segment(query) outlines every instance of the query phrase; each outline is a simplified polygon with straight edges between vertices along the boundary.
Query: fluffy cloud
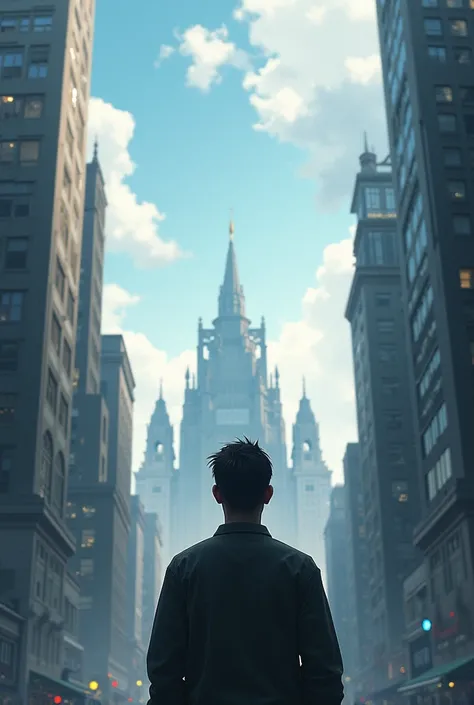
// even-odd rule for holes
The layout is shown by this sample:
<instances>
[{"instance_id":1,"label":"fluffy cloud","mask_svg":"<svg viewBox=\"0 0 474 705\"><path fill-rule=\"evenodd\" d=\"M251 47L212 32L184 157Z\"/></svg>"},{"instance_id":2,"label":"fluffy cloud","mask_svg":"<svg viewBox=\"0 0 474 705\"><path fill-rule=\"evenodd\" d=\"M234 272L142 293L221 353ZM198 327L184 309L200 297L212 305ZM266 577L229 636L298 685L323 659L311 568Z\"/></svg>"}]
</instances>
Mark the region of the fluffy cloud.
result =
<instances>
[{"instance_id":1,"label":"fluffy cloud","mask_svg":"<svg viewBox=\"0 0 474 705\"><path fill-rule=\"evenodd\" d=\"M288 433L295 418L302 389L302 375L305 374L307 393L320 426L321 442L325 459L334 471L336 480L342 480L341 463L346 444L357 439L351 349L350 328L344 314L353 273L353 236L326 247L323 253L323 264L317 269L315 286L308 288L302 302L302 315L300 321L284 323L278 341L270 342L268 348L269 360L272 365L278 364L281 377L281 388Z\"/></svg>"},{"instance_id":2,"label":"fluffy cloud","mask_svg":"<svg viewBox=\"0 0 474 705\"><path fill-rule=\"evenodd\" d=\"M192 58L187 73L187 82L189 86L195 87L205 92L209 90L211 86L220 82L221 78L219 71L225 64L241 69L247 69L249 65L247 54L236 47L236 45L228 40L228 29L224 26L212 32L200 25L196 25L186 30L180 39L179 51L184 56Z\"/></svg>"},{"instance_id":3,"label":"fluffy cloud","mask_svg":"<svg viewBox=\"0 0 474 705\"><path fill-rule=\"evenodd\" d=\"M184 377L187 365L192 370L195 365L195 351L189 350L172 359L163 351L155 347L143 333L129 329L126 321L128 313L141 299L115 284L111 284L104 287L102 322L103 332L107 334L123 334L128 354L130 358L136 384L135 396L133 466L136 471L142 462L146 436L146 427L149 422L159 391L160 380L162 380L170 417L173 424L178 424L181 418L184 393Z\"/></svg>"},{"instance_id":4,"label":"fluffy cloud","mask_svg":"<svg viewBox=\"0 0 474 705\"><path fill-rule=\"evenodd\" d=\"M159 232L159 226L165 218L154 203L141 202L126 181L133 174L136 168L130 156L129 147L134 135L135 125L134 118L130 113L116 108L100 99L92 98L90 102L88 127L89 139L89 158L91 158L94 140L98 139L100 151L100 160L106 184L106 192L109 205L107 213L107 237L109 249L124 252L130 255L138 266L155 266L169 263L183 255L177 243L163 240Z\"/></svg>"},{"instance_id":5,"label":"fluffy cloud","mask_svg":"<svg viewBox=\"0 0 474 705\"><path fill-rule=\"evenodd\" d=\"M319 181L318 197L321 205L327 208L338 206L350 189L357 158L362 148L362 133L367 130L372 141L383 152L386 148L385 117L382 98L380 62L375 20L375 3L370 0L242 0L234 13L234 18L247 24L250 46L260 64L247 71L248 60L235 62L238 49L229 41L227 31L221 36L200 26L190 28L187 33L199 40L185 50L181 47L181 54L193 57L193 62L188 71L188 83L207 91L219 78L218 69L227 62L245 69L243 85L257 114L255 129L266 132L283 142L293 143L308 153L308 166L305 172ZM195 58L207 53L213 58L206 62Z\"/></svg>"},{"instance_id":6,"label":"fluffy cloud","mask_svg":"<svg viewBox=\"0 0 474 705\"><path fill-rule=\"evenodd\" d=\"M155 68L159 68L163 62L172 56L175 52L175 48L169 45L164 44L160 47L159 51L158 56L155 62Z\"/></svg>"}]
</instances>

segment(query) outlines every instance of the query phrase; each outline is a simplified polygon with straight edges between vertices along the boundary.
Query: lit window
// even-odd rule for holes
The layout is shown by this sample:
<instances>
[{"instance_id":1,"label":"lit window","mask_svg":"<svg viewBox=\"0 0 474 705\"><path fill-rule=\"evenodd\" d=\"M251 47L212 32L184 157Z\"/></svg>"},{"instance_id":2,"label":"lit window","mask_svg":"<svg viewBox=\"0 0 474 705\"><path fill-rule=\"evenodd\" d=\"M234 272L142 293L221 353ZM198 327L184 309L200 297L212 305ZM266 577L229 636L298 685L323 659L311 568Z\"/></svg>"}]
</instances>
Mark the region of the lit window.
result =
<instances>
[{"instance_id":1,"label":"lit window","mask_svg":"<svg viewBox=\"0 0 474 705\"><path fill-rule=\"evenodd\" d=\"M43 98L39 97L31 97L26 99L25 104L25 108L24 115L25 119L36 119L41 118L43 110Z\"/></svg>"},{"instance_id":2,"label":"lit window","mask_svg":"<svg viewBox=\"0 0 474 705\"><path fill-rule=\"evenodd\" d=\"M439 62L444 63L446 62L447 55L446 52L446 48L441 46L428 46L428 54L430 58Z\"/></svg>"},{"instance_id":3,"label":"lit window","mask_svg":"<svg viewBox=\"0 0 474 705\"><path fill-rule=\"evenodd\" d=\"M453 217L453 230L456 235L471 235L471 221L469 216L465 215L458 215Z\"/></svg>"},{"instance_id":4,"label":"lit window","mask_svg":"<svg viewBox=\"0 0 474 705\"><path fill-rule=\"evenodd\" d=\"M16 159L17 149L17 143L10 141L6 141L4 142L0 142L0 163L14 163Z\"/></svg>"},{"instance_id":5,"label":"lit window","mask_svg":"<svg viewBox=\"0 0 474 705\"><path fill-rule=\"evenodd\" d=\"M442 23L440 19L434 18L426 18L424 21L425 34L428 36L442 36Z\"/></svg>"},{"instance_id":6,"label":"lit window","mask_svg":"<svg viewBox=\"0 0 474 705\"><path fill-rule=\"evenodd\" d=\"M392 484L392 494L393 498L400 502L408 502L408 483L405 481L393 481Z\"/></svg>"},{"instance_id":7,"label":"lit window","mask_svg":"<svg viewBox=\"0 0 474 705\"><path fill-rule=\"evenodd\" d=\"M449 103L453 102L453 92L451 86L436 86L436 103Z\"/></svg>"},{"instance_id":8,"label":"lit window","mask_svg":"<svg viewBox=\"0 0 474 705\"><path fill-rule=\"evenodd\" d=\"M459 37L466 37L468 34L468 28L467 21L458 19L454 19L450 21L451 35Z\"/></svg>"},{"instance_id":9,"label":"lit window","mask_svg":"<svg viewBox=\"0 0 474 705\"><path fill-rule=\"evenodd\" d=\"M466 196L466 186L465 182L461 181L448 181L448 191L450 195L453 200L465 200Z\"/></svg>"},{"instance_id":10,"label":"lit window","mask_svg":"<svg viewBox=\"0 0 474 705\"><path fill-rule=\"evenodd\" d=\"M439 114L438 117L438 123L440 132L445 133L452 133L456 132L457 126L456 116L452 114Z\"/></svg>"},{"instance_id":11,"label":"lit window","mask_svg":"<svg viewBox=\"0 0 474 705\"><path fill-rule=\"evenodd\" d=\"M12 118L17 117L21 114L22 106L22 100L14 96L9 95L5 95L0 97L0 120L7 120Z\"/></svg>"},{"instance_id":12,"label":"lit window","mask_svg":"<svg viewBox=\"0 0 474 705\"><path fill-rule=\"evenodd\" d=\"M474 288L474 269L463 269L459 271L460 281L460 287L464 289L470 289Z\"/></svg>"},{"instance_id":13,"label":"lit window","mask_svg":"<svg viewBox=\"0 0 474 705\"><path fill-rule=\"evenodd\" d=\"M93 547L95 543L95 529L86 529L82 531L81 540L81 548L85 549L89 549Z\"/></svg>"}]
</instances>

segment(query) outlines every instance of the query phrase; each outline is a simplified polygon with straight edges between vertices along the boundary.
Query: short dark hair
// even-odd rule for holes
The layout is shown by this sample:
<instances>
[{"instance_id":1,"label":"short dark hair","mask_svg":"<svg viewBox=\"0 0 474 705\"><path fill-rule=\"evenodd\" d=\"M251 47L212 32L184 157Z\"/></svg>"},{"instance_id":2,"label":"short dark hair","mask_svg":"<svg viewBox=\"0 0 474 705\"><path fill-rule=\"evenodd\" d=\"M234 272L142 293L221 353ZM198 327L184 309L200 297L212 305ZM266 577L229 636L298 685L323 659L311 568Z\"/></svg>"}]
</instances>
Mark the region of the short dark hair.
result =
<instances>
[{"instance_id":1,"label":"short dark hair","mask_svg":"<svg viewBox=\"0 0 474 705\"><path fill-rule=\"evenodd\" d=\"M243 440L237 439L232 443L224 445L219 451L208 458L208 464L212 471L215 483L222 495L223 500L235 511L249 512L256 509L263 502L264 492L269 485L272 477L272 465L270 457L259 445L258 441L253 442L244 436Z\"/></svg>"}]
</instances>

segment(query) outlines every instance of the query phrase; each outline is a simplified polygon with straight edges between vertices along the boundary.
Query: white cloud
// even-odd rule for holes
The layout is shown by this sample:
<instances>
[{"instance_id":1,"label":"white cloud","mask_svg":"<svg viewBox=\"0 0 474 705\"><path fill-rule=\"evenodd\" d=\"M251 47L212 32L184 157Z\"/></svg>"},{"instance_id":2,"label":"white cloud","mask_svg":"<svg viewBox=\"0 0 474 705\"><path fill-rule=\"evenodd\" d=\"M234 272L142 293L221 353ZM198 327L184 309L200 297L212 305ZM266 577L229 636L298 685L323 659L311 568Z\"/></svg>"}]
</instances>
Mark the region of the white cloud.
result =
<instances>
[{"instance_id":1,"label":"white cloud","mask_svg":"<svg viewBox=\"0 0 474 705\"><path fill-rule=\"evenodd\" d=\"M301 320L284 324L278 340L269 343L268 349L270 365L278 364L281 377L281 386L287 430L290 431L297 411L302 387L302 375L306 377L306 389L319 424L323 453L331 469L335 471L335 481L342 481L342 460L346 444L357 439L350 330L344 314L353 273L353 236L328 246L323 251L323 263L316 272L316 285L308 289L303 299Z\"/></svg>"},{"instance_id":2,"label":"white cloud","mask_svg":"<svg viewBox=\"0 0 474 705\"><path fill-rule=\"evenodd\" d=\"M169 263L183 255L177 243L163 240L159 231L159 225L166 219L155 204L139 200L127 182L128 178L134 173L136 166L133 162L129 150L135 129L135 120L129 112L118 109L100 99L92 98L90 102L88 128L89 159L91 157L94 140L99 139L99 156L105 180L108 203L106 226L108 249L128 253L139 266L155 266Z\"/></svg>"},{"instance_id":3,"label":"white cloud","mask_svg":"<svg viewBox=\"0 0 474 705\"><path fill-rule=\"evenodd\" d=\"M134 417L133 466L136 471L142 462L146 436L146 427L149 422L159 391L160 380L163 380L164 393L172 424L178 424L181 418L184 395L184 377L187 365L194 370L196 354L194 350L186 351L171 359L166 352L155 347L143 333L132 330L128 327L126 319L129 309L138 303L141 299L115 284L104 286L102 321L102 329L105 334L123 334L136 383ZM175 441L179 439L175 430Z\"/></svg>"},{"instance_id":4,"label":"white cloud","mask_svg":"<svg viewBox=\"0 0 474 705\"><path fill-rule=\"evenodd\" d=\"M249 66L247 54L236 47L236 45L228 40L228 29L224 26L212 32L200 25L196 25L187 29L180 38L179 52L183 55L191 58L191 63L187 72L187 82L189 86L193 86L205 92L209 90L213 84L218 84L221 80L220 70L225 64L244 70Z\"/></svg>"},{"instance_id":5,"label":"white cloud","mask_svg":"<svg viewBox=\"0 0 474 705\"><path fill-rule=\"evenodd\" d=\"M159 50L158 56L154 64L155 68L159 68L162 64L165 61L172 56L175 52L175 48L169 45L163 44Z\"/></svg>"}]
</instances>

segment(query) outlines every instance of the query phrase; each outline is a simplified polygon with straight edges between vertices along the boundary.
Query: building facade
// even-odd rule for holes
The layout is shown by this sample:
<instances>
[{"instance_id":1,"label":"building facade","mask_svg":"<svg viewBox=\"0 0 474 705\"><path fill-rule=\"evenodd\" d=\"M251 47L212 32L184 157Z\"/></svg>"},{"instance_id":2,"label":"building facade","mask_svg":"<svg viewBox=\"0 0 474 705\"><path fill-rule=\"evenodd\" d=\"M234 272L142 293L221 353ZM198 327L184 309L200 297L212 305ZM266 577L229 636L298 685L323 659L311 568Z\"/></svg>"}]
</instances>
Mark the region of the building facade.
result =
<instances>
[{"instance_id":1,"label":"building facade","mask_svg":"<svg viewBox=\"0 0 474 705\"><path fill-rule=\"evenodd\" d=\"M145 554L145 536L146 524L144 508L138 496L134 494L131 498L130 509L131 521L128 548L127 583L127 629L129 644L130 662L129 677L131 698L137 694L138 683L143 683L146 679L146 651L149 643L143 641L143 609Z\"/></svg>"},{"instance_id":2,"label":"building facade","mask_svg":"<svg viewBox=\"0 0 474 705\"><path fill-rule=\"evenodd\" d=\"M349 566L349 553L350 545L347 540L346 488L342 486L336 486L331 490L329 516L324 535L326 559L327 589L328 598L345 668L345 701L350 705L354 703L353 683L349 675L350 671L352 640L351 629L351 605L347 595Z\"/></svg>"},{"instance_id":3,"label":"building facade","mask_svg":"<svg viewBox=\"0 0 474 705\"><path fill-rule=\"evenodd\" d=\"M331 474L323 460L320 444L319 428L306 393L305 384L303 380L303 393L293 428L292 471L295 493L293 508L295 512L296 536L299 549L312 556L322 572L323 580L327 585L326 576L327 556L325 552L324 531L329 515L331 484Z\"/></svg>"},{"instance_id":4,"label":"building facade","mask_svg":"<svg viewBox=\"0 0 474 705\"><path fill-rule=\"evenodd\" d=\"M357 176L351 211L358 217L354 246L356 266L345 315L351 324L364 518L370 592L370 641L372 650L365 688L367 697L375 700L375 693L395 685L403 665L403 580L417 565L418 555L412 544L412 534L420 513L420 504L412 404L409 384L404 311L401 305L401 286L395 211L395 201L391 171L378 168L376 156L367 146L360 159L361 169Z\"/></svg>"},{"instance_id":5,"label":"building facade","mask_svg":"<svg viewBox=\"0 0 474 705\"><path fill-rule=\"evenodd\" d=\"M371 609L367 543L365 526L364 505L359 444L352 443L347 445L343 461L344 475L347 548L347 597L349 608L348 646L344 661L346 683L350 693L358 698L364 697L366 680L370 677L371 649Z\"/></svg>"},{"instance_id":6,"label":"building facade","mask_svg":"<svg viewBox=\"0 0 474 705\"><path fill-rule=\"evenodd\" d=\"M164 565L162 556L163 548L161 534L161 528L158 515L153 513L145 513L144 548L144 556L143 594L142 601L143 606L142 633L142 641L145 646L149 644L155 613L155 611L164 575Z\"/></svg>"},{"instance_id":7,"label":"building facade","mask_svg":"<svg viewBox=\"0 0 474 705\"><path fill-rule=\"evenodd\" d=\"M474 198L471 169L474 134L474 87L472 77L474 38L472 3L467 0L419 2L408 0L378 1L377 6L387 113L399 222L402 282L407 319L410 371L414 396L417 456L424 513L414 539L426 558L434 645L434 665L447 664L458 658L474 656L474 629L473 584L474 498L474 398L472 393L474 325Z\"/></svg>"},{"instance_id":8,"label":"building facade","mask_svg":"<svg viewBox=\"0 0 474 705\"><path fill-rule=\"evenodd\" d=\"M0 187L0 236L2 240L0 287L0 506L0 562L9 579L0 584L0 600L15 598L20 616L29 619L22 638L18 682L23 703L53 679L60 679L62 666L63 598L67 561L74 551L74 541L66 526L65 513L70 420L74 374L74 358L85 179L85 133L88 111L95 0L79 3L68 0L2 2L1 6Z\"/></svg>"}]
</instances>

